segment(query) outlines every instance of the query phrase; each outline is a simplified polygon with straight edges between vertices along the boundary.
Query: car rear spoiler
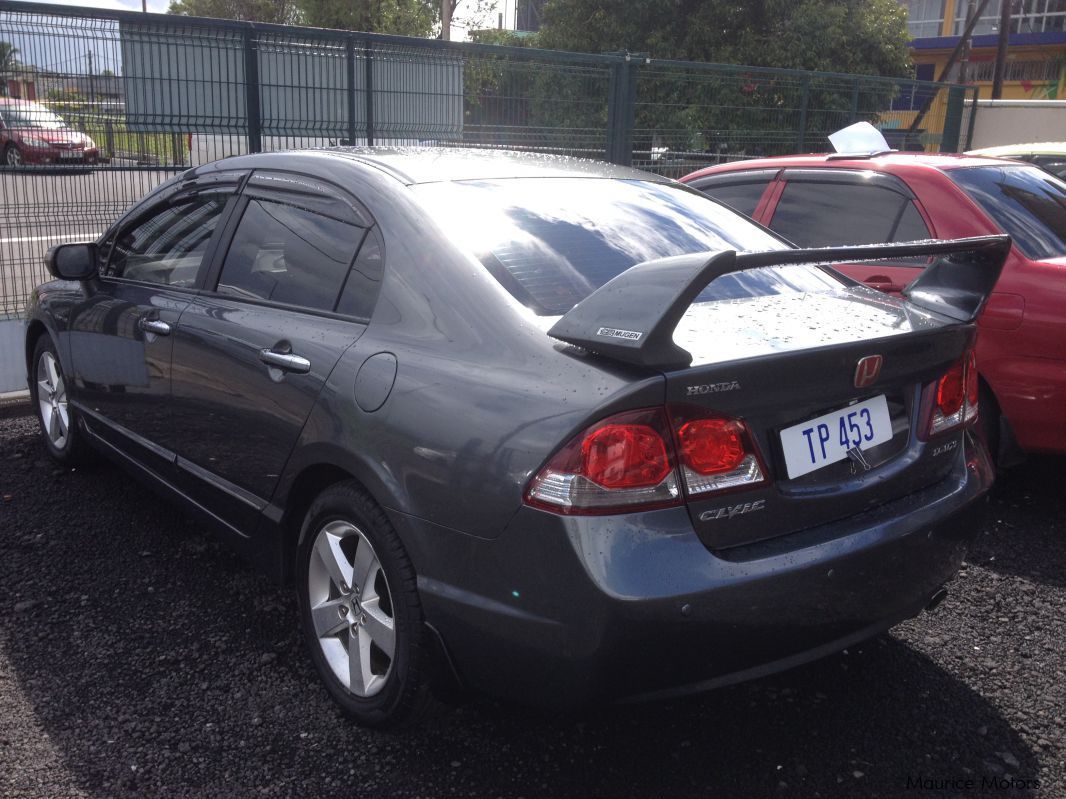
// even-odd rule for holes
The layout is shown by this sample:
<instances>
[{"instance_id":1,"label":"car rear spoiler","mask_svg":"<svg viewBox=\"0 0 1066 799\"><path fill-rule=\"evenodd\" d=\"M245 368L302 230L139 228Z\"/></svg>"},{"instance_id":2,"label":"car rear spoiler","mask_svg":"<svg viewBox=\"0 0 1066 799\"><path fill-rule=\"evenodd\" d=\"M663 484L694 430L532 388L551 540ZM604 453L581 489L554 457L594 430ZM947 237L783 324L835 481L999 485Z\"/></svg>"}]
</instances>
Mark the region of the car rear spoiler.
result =
<instances>
[{"instance_id":1,"label":"car rear spoiler","mask_svg":"<svg viewBox=\"0 0 1066 799\"><path fill-rule=\"evenodd\" d=\"M548 332L549 336L617 361L658 368L684 368L692 362L691 354L673 342L674 331L688 308L705 287L722 275L758 268L794 264L824 265L900 259L935 258L902 293L914 305L961 323L971 323L981 311L1001 271L1012 243L1008 235L887 245L870 245L744 253L725 251L690 254L639 263L609 281L564 314Z\"/></svg>"}]
</instances>

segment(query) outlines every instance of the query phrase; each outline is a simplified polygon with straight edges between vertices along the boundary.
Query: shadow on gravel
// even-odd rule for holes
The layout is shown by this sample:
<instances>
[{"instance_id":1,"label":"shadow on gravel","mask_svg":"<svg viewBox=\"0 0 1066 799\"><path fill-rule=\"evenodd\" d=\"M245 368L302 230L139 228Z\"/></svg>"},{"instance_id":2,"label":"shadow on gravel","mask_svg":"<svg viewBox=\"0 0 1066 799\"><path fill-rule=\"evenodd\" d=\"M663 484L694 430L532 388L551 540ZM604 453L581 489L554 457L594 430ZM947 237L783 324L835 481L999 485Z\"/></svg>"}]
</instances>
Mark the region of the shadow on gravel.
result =
<instances>
[{"instance_id":1,"label":"shadow on gravel","mask_svg":"<svg viewBox=\"0 0 1066 799\"><path fill-rule=\"evenodd\" d=\"M578 718L550 719L483 700L442 712L418 729L398 736L368 732L343 721L318 685L296 635L296 612L290 591L273 586L209 536L116 470L105 466L71 473L58 471L46 460L29 423L7 432L0 461L0 486L13 497L0 508L0 707L8 707L17 693L33 716L0 743L0 762L26 770L24 736L38 736L54 751L57 767L48 771L38 795L59 796L83 791L91 796L245 796L706 797L970 795L908 788L908 780L975 780L974 795L1032 795L1009 788L982 788L982 780L1034 779L1038 759L991 702L898 638L888 637L790 673L695 698L605 709Z\"/></svg>"},{"instance_id":2,"label":"shadow on gravel","mask_svg":"<svg viewBox=\"0 0 1066 799\"><path fill-rule=\"evenodd\" d=\"M1011 575L1062 588L1066 586L1066 491L1062 482L1066 472L1066 456L1031 456L1020 466L1001 472L991 494L989 519L982 533L971 548L969 561L1004 575Z\"/></svg>"}]
</instances>

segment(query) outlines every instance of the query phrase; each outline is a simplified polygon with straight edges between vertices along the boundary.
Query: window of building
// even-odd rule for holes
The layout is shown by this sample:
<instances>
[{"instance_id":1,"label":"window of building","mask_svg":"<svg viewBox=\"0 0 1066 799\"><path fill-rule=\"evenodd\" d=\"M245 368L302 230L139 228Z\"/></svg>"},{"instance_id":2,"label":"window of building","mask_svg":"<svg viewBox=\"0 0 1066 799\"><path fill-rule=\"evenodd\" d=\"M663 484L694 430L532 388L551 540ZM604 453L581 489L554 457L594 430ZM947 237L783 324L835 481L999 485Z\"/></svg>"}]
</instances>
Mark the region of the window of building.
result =
<instances>
[{"instance_id":1,"label":"window of building","mask_svg":"<svg viewBox=\"0 0 1066 799\"><path fill-rule=\"evenodd\" d=\"M1066 0L1013 0L1010 33L1040 33L1066 30ZM990 0L973 31L975 35L990 34L998 32L1002 0ZM961 35L965 28L968 10L968 3L961 1L956 4L956 15L954 27L954 35Z\"/></svg>"},{"instance_id":2,"label":"window of building","mask_svg":"<svg viewBox=\"0 0 1066 799\"><path fill-rule=\"evenodd\" d=\"M941 35L944 19L944 0L901 0L902 4L908 9L908 32L912 38L919 38L936 37Z\"/></svg>"}]
</instances>

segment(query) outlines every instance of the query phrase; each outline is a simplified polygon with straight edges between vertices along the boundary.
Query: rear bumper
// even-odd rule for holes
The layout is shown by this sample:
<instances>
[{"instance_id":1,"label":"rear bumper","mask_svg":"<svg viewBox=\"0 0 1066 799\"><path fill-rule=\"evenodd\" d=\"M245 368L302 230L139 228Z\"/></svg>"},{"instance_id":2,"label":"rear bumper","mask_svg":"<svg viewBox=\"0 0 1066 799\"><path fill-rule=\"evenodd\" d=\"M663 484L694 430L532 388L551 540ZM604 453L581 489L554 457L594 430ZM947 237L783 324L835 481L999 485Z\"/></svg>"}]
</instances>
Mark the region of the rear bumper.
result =
<instances>
[{"instance_id":1,"label":"rear bumper","mask_svg":"<svg viewBox=\"0 0 1066 799\"><path fill-rule=\"evenodd\" d=\"M967 444L948 478L915 494L854 517L754 545L713 553L698 540L684 508L613 517L566 518L524 507L498 539L477 539L396 513L392 516L415 562L427 621L440 633L461 680L471 687L520 702L549 707L570 707L588 702L698 690L752 678L820 657L867 638L921 611L937 589L956 574L968 543L980 525L984 503L979 501L991 484L991 470L983 447Z\"/></svg>"}]
</instances>

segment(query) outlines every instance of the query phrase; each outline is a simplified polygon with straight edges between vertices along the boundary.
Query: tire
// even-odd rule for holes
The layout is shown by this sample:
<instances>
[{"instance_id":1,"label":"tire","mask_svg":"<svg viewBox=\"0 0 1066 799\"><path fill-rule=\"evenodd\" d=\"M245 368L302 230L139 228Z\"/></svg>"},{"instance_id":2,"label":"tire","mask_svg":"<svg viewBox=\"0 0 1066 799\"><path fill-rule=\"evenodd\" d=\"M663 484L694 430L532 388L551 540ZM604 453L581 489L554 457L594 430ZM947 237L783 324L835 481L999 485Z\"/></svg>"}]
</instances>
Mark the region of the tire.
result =
<instances>
[{"instance_id":1,"label":"tire","mask_svg":"<svg viewBox=\"0 0 1066 799\"><path fill-rule=\"evenodd\" d=\"M34 348L30 385L31 398L41 427L42 438L51 457L64 466L75 466L87 462L89 451L83 432L79 429L76 411L68 402L67 383L52 339L47 335L41 335Z\"/></svg>"},{"instance_id":2,"label":"tire","mask_svg":"<svg viewBox=\"0 0 1066 799\"><path fill-rule=\"evenodd\" d=\"M17 146L13 144L9 144L5 149L3 155L4 164L11 167L20 167L24 165L24 160L21 152Z\"/></svg>"},{"instance_id":3,"label":"tire","mask_svg":"<svg viewBox=\"0 0 1066 799\"><path fill-rule=\"evenodd\" d=\"M310 506L301 529L297 555L296 583L301 625L313 664L331 696L347 715L366 727L391 728L410 725L422 716L430 701L427 643L414 569L396 533L383 511L358 484L346 481L327 488Z\"/></svg>"}]
</instances>

